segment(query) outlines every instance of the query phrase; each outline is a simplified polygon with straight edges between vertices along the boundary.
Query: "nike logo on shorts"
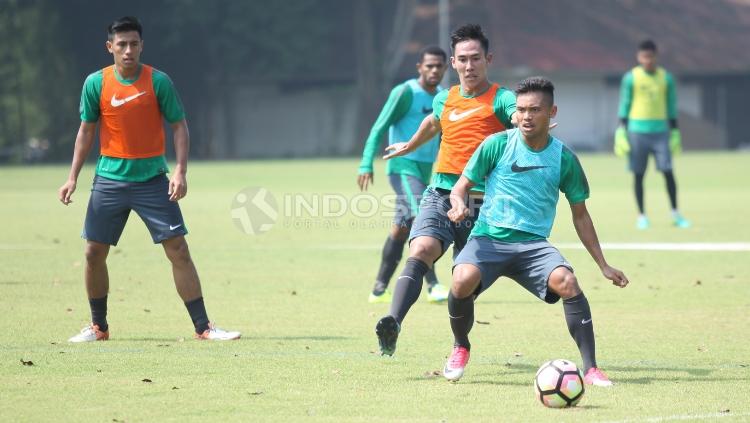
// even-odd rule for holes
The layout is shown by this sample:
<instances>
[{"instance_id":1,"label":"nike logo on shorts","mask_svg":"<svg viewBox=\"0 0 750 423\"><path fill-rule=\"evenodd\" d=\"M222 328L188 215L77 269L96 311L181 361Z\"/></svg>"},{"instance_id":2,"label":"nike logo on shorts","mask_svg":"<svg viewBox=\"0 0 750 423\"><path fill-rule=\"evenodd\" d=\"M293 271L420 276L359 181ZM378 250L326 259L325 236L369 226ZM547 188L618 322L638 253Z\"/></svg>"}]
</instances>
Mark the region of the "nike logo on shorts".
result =
<instances>
[{"instance_id":1,"label":"nike logo on shorts","mask_svg":"<svg viewBox=\"0 0 750 423\"><path fill-rule=\"evenodd\" d=\"M176 225L169 225L170 230L173 231L178 228L182 226L182 224L178 224Z\"/></svg>"}]
</instances>

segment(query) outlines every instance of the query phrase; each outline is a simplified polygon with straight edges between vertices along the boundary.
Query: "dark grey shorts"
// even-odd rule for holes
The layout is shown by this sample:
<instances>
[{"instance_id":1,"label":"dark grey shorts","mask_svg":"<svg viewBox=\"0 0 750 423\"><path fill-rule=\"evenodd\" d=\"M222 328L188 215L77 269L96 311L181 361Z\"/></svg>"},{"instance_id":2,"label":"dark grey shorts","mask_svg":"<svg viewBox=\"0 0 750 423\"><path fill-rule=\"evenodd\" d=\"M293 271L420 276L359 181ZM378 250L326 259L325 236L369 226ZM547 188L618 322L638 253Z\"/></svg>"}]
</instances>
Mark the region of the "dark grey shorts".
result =
<instances>
[{"instance_id":1,"label":"dark grey shorts","mask_svg":"<svg viewBox=\"0 0 750 423\"><path fill-rule=\"evenodd\" d=\"M389 181L397 196L396 201L396 208L393 223L399 226L407 227L417 215L419 210L419 205L426 186L420 179L412 175L400 174L388 174Z\"/></svg>"},{"instance_id":2,"label":"dark grey shorts","mask_svg":"<svg viewBox=\"0 0 750 423\"><path fill-rule=\"evenodd\" d=\"M656 166L659 171L663 172L672 170L672 161L671 152L669 146L669 131L654 133L646 133L628 132L628 139L631 149L629 155L630 170L635 173L645 173L647 168L649 155L653 154L656 162Z\"/></svg>"},{"instance_id":3,"label":"dark grey shorts","mask_svg":"<svg viewBox=\"0 0 750 423\"><path fill-rule=\"evenodd\" d=\"M555 247L545 240L514 243L501 242L485 237L472 238L454 261L454 267L459 264L471 264L477 266L481 273L481 282L478 293L482 292L488 288L501 276L505 276L515 281L532 294L548 303L552 304L561 299L558 295L548 290L548 280L551 273L558 267L563 266L573 271L572 267Z\"/></svg>"},{"instance_id":4,"label":"dark grey shorts","mask_svg":"<svg viewBox=\"0 0 750 423\"><path fill-rule=\"evenodd\" d=\"M451 244L453 244L453 255L454 259L465 245L478 215L482 201L476 198L470 198L467 204L471 211L470 216L458 224L454 223L448 219L447 213L451 208L449 197L450 191L438 188L428 187L425 191L421 202L419 212L413 223L409 237L410 241L419 236L428 236L440 241L442 245L442 256Z\"/></svg>"},{"instance_id":5,"label":"dark grey shorts","mask_svg":"<svg viewBox=\"0 0 750 423\"><path fill-rule=\"evenodd\" d=\"M89 202L82 237L88 240L112 245L116 245L121 235L129 216L131 210L135 211L146 225L152 237L154 243L159 243L166 239L187 234L187 230L178 204L169 200L168 190L169 182L165 175L161 175L144 182L133 182L119 181L106 178L97 175L94 179L91 196Z\"/></svg>"}]
</instances>

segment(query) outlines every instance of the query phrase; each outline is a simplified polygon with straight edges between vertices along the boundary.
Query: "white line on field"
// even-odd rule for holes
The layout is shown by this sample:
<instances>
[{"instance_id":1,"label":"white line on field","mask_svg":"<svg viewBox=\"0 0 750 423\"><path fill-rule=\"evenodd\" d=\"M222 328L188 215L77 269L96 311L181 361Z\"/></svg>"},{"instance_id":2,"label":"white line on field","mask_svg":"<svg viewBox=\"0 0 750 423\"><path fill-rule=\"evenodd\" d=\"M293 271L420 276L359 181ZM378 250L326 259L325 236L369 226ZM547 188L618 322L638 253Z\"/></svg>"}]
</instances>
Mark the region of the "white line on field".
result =
<instances>
[{"instance_id":1,"label":"white line on field","mask_svg":"<svg viewBox=\"0 0 750 423\"><path fill-rule=\"evenodd\" d=\"M614 421L607 421L601 423L624 423L647 422L659 422L685 420L700 420L705 419L734 418L750 416L750 412L735 413L729 412L716 412L716 413L685 415L676 415L666 416L648 417L636 418Z\"/></svg>"},{"instance_id":2,"label":"white line on field","mask_svg":"<svg viewBox=\"0 0 750 423\"><path fill-rule=\"evenodd\" d=\"M710 251L737 252L750 251L750 243L744 242L712 243L706 243L692 242L690 243L602 243L601 245L604 250L621 250L644 251L694 251L701 252ZM382 248L382 245L378 245L372 244L368 245L340 244L329 244L309 247L314 249L335 250L377 250ZM561 243L557 244L553 243L553 245L560 249L586 249L581 243Z\"/></svg>"}]
</instances>

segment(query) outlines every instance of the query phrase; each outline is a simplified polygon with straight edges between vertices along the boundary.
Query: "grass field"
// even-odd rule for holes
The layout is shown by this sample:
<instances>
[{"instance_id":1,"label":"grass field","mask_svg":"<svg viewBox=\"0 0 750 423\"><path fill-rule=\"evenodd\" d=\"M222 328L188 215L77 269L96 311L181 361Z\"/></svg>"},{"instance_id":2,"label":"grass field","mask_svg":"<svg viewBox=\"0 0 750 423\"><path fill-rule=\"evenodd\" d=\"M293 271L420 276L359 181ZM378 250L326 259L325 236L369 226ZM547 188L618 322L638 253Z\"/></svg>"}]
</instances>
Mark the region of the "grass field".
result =
<instances>
[{"instance_id":1,"label":"grass field","mask_svg":"<svg viewBox=\"0 0 750 423\"><path fill-rule=\"evenodd\" d=\"M385 217L356 218L352 213L323 218L281 215L272 230L254 237L239 230L229 213L235 194L247 187L265 187L278 201L299 193L310 199L336 194L355 198L355 159L190 164L188 197L180 203L190 231L188 240L203 283L209 315L219 326L243 331L243 339L225 344L192 341L192 324L172 285L170 269L160 247L153 245L143 223L134 215L110 257L109 342L73 346L64 342L90 319L82 279L83 241L79 238L92 177L92 167L83 171L73 205L64 208L55 197L67 174L67 166L0 168L0 325L0 421L87 421L110 422L167 421L597 421L750 421L750 252L606 250L608 261L628 274L632 284L623 290L610 286L583 249L563 248L591 302L596 330L599 363L616 383L614 389L590 388L576 409L547 410L534 400L531 382L537 366L551 358L581 359L566 330L561 305L546 306L509 280L501 280L477 302L472 353L465 377L458 383L448 383L438 374L453 343L445 306L419 301L406 319L395 357L379 357L373 327L389 306L366 303L389 220ZM641 233L634 229L635 207L624 163L608 156L581 155L593 192L588 204L603 243L750 243L748 154L694 153L676 159L681 208L695 226L686 230L671 228L662 177L652 171L647 178L647 203L653 228ZM577 242L566 203L562 200L551 242L566 245ZM377 195L390 193L380 163L373 192ZM442 259L437 267L439 277L448 284L451 260Z\"/></svg>"}]
</instances>

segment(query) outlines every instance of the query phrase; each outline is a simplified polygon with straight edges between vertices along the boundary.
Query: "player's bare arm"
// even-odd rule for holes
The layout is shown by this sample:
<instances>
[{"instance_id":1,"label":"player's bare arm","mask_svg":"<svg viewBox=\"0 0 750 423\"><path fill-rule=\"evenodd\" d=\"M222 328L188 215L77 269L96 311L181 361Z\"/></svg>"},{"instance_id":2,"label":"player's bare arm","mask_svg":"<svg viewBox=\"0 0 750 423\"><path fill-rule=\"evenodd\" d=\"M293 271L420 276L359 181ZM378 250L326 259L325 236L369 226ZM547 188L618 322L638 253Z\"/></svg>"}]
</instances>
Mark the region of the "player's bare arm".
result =
<instances>
[{"instance_id":1,"label":"player's bare arm","mask_svg":"<svg viewBox=\"0 0 750 423\"><path fill-rule=\"evenodd\" d=\"M585 202L576 203L571 205L572 216L574 225L579 238L591 256L600 268L603 275L608 279L612 281L614 285L621 287L627 286L629 282L627 278L623 272L610 266L605 259L590 215L586 207Z\"/></svg>"},{"instance_id":2,"label":"player's bare arm","mask_svg":"<svg viewBox=\"0 0 750 423\"><path fill-rule=\"evenodd\" d=\"M186 120L182 120L171 124L174 136L174 143L177 163L174 170L173 174L170 179L169 188L170 201L178 201L187 195L187 184L186 177L189 148L189 132Z\"/></svg>"},{"instance_id":3,"label":"player's bare arm","mask_svg":"<svg viewBox=\"0 0 750 423\"><path fill-rule=\"evenodd\" d=\"M393 157L402 156L413 151L437 135L441 130L440 122L434 115L430 114L423 120L418 129L408 142L395 143L385 148L386 150L391 152L383 156L383 159L387 160Z\"/></svg>"},{"instance_id":4,"label":"player's bare arm","mask_svg":"<svg viewBox=\"0 0 750 423\"><path fill-rule=\"evenodd\" d=\"M452 208L448 211L447 215L450 220L457 223L468 217L470 211L466 204L467 193L475 184L466 177L462 175L452 189L450 195L450 200Z\"/></svg>"},{"instance_id":5,"label":"player's bare arm","mask_svg":"<svg viewBox=\"0 0 750 423\"><path fill-rule=\"evenodd\" d=\"M96 127L96 122L81 122L75 141L74 153L68 180L58 189L58 199L65 205L72 203L71 196L75 191L78 177L84 163L92 147L94 139Z\"/></svg>"}]
</instances>

